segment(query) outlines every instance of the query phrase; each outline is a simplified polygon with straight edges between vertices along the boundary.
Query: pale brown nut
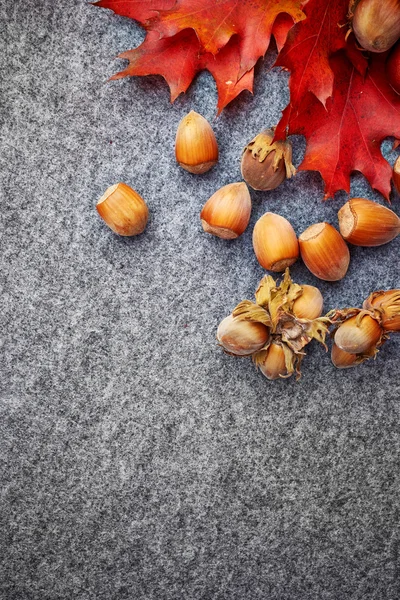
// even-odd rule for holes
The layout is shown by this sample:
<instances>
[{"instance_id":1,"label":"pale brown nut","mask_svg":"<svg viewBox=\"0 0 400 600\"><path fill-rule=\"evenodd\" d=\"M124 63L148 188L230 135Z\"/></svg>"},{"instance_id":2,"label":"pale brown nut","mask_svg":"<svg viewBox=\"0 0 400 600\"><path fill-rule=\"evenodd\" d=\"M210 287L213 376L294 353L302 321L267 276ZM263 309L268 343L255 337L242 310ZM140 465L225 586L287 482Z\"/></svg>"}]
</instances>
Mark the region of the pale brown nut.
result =
<instances>
[{"instance_id":1,"label":"pale brown nut","mask_svg":"<svg viewBox=\"0 0 400 600\"><path fill-rule=\"evenodd\" d=\"M319 289L314 286L306 285L302 285L302 294L293 302L292 311L297 318L309 319L310 320L318 318L322 315L323 307L323 298Z\"/></svg>"},{"instance_id":2,"label":"pale brown nut","mask_svg":"<svg viewBox=\"0 0 400 600\"><path fill-rule=\"evenodd\" d=\"M289 377L289 373L286 366L285 355L282 346L274 342L272 342L266 351L263 361L258 362L257 365L265 377L270 380Z\"/></svg>"},{"instance_id":3,"label":"pale brown nut","mask_svg":"<svg viewBox=\"0 0 400 600\"><path fill-rule=\"evenodd\" d=\"M379 342L382 336L383 331L377 320L366 314L361 317L358 315L351 317L341 324L335 333L334 338L335 344L343 351L353 354L362 354L367 352Z\"/></svg>"},{"instance_id":4,"label":"pale brown nut","mask_svg":"<svg viewBox=\"0 0 400 600\"><path fill-rule=\"evenodd\" d=\"M267 342L269 338L269 328L258 322L238 319L230 315L221 321L217 331L217 339L219 343L227 352L241 356L248 356L261 349Z\"/></svg>"},{"instance_id":5,"label":"pale brown nut","mask_svg":"<svg viewBox=\"0 0 400 600\"><path fill-rule=\"evenodd\" d=\"M338 212L339 226L342 237L348 242L354 245L367 247L378 246L385 244L396 238L400 231L400 218L390 209L375 202L362 198L351 198Z\"/></svg>"}]
</instances>

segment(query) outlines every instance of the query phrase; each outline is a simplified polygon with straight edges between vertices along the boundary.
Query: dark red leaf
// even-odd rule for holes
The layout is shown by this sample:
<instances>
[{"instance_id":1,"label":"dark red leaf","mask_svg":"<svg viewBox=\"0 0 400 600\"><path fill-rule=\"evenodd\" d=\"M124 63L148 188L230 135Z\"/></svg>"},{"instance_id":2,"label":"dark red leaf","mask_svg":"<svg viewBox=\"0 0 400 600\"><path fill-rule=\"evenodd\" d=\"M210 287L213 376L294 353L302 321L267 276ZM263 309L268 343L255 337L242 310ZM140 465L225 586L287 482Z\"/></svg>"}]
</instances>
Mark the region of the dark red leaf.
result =
<instances>
[{"instance_id":1,"label":"dark red leaf","mask_svg":"<svg viewBox=\"0 0 400 600\"><path fill-rule=\"evenodd\" d=\"M391 172L391 167L383 157L380 148L382 141L389 136L400 138L400 98L388 84L385 74L385 56L381 54L374 54L365 80L349 61L344 53L340 53L332 58L331 64L335 79L335 84L332 98L327 101L327 110L310 91L304 97L297 116L287 117L288 106L282 120L288 120L289 134L303 134L307 140L306 156L298 169L319 171L325 182L325 197L333 197L338 190L350 191L350 174L356 170L364 174L372 186L389 199Z\"/></svg>"}]
</instances>

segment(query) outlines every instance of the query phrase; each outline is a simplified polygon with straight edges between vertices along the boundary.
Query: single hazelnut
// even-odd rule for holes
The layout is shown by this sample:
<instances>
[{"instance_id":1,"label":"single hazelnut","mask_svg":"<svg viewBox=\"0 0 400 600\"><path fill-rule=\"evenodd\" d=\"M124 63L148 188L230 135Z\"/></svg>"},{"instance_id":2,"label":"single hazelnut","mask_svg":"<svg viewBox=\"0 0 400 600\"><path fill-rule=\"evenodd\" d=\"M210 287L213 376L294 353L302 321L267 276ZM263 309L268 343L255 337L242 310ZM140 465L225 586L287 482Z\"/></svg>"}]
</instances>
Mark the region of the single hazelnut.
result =
<instances>
[{"instance_id":1,"label":"single hazelnut","mask_svg":"<svg viewBox=\"0 0 400 600\"><path fill-rule=\"evenodd\" d=\"M307 268L317 277L323 280L330 281L336 281L342 279L347 272L350 260L350 255L348 247L339 232L330 224L324 222L312 225L305 230L299 237L300 254Z\"/></svg>"},{"instance_id":2,"label":"single hazelnut","mask_svg":"<svg viewBox=\"0 0 400 600\"><path fill-rule=\"evenodd\" d=\"M400 232L400 219L393 211L386 207L369 200L361 198L352 198L339 210L338 215L340 232L343 238L348 242L354 245L361 246L379 246L387 243L394 239Z\"/></svg>"},{"instance_id":3,"label":"single hazelnut","mask_svg":"<svg viewBox=\"0 0 400 600\"><path fill-rule=\"evenodd\" d=\"M208 121L201 115L192 110L188 115L184 116L179 124L176 135L175 152L177 161L181 167L193 174L203 174L212 168L218 162L218 145L213 131Z\"/></svg>"},{"instance_id":4,"label":"single hazelnut","mask_svg":"<svg viewBox=\"0 0 400 600\"><path fill-rule=\"evenodd\" d=\"M209 199L204 206L200 215L201 221L204 231L224 239L234 239L241 235L245 230L249 222L251 211L251 201L248 189L244 182L227 184L215 192Z\"/></svg>"},{"instance_id":5,"label":"single hazelnut","mask_svg":"<svg viewBox=\"0 0 400 600\"><path fill-rule=\"evenodd\" d=\"M108 226L116 233L122 236L132 236L137 235L143 232L147 224L149 211L147 206L144 200L138 193L125 183L118 183L109 187L97 203L96 208L99 214Z\"/></svg>"},{"instance_id":6,"label":"single hazelnut","mask_svg":"<svg viewBox=\"0 0 400 600\"><path fill-rule=\"evenodd\" d=\"M261 266L268 270L278 272L283 271L297 260L299 255L299 247L296 235L289 221L283 217L275 213L267 212L256 223L253 232L253 246L257 259Z\"/></svg>"}]
</instances>

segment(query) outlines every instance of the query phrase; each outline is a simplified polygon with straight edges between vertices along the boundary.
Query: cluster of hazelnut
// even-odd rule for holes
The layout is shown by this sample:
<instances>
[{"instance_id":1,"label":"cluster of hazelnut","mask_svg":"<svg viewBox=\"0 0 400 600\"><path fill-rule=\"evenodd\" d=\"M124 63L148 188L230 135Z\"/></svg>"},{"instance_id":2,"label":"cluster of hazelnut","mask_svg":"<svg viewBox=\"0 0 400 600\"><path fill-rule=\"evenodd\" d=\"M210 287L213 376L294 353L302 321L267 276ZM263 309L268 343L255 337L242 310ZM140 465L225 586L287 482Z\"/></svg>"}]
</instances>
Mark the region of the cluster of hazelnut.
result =
<instances>
[{"instance_id":1,"label":"cluster of hazelnut","mask_svg":"<svg viewBox=\"0 0 400 600\"><path fill-rule=\"evenodd\" d=\"M333 364L339 368L346 368L358 365L367 360L375 357L379 349L389 337L389 333L400 332L400 289L384 291L374 291L364 302L362 308L350 308L330 311L327 316L335 326L332 334L334 341L331 356Z\"/></svg>"},{"instance_id":2,"label":"cluster of hazelnut","mask_svg":"<svg viewBox=\"0 0 400 600\"><path fill-rule=\"evenodd\" d=\"M388 243L400 233L400 219L392 210L362 198L352 198L338 211L339 231L327 222L312 224L298 238L290 222L280 215L267 212L256 222L253 232L253 245L256 257L263 268L276 272L287 271L279 287L271 276L264 276L256 293L256 303L245 300L218 327L217 339L227 353L242 356L250 356L267 378L289 377L294 373L300 374L300 364L305 355L304 348L313 338L325 345L325 337L331 325L335 326L332 360L336 367L342 368L356 365L375 355L390 331L400 331L400 290L373 293L364 303L363 309L334 310L322 318L323 298L317 287L296 284L291 281L288 268L301 256L308 269L318 278L328 281L335 281L345 277L351 257L346 242L361 246L377 246ZM200 217L204 231L225 239L234 239L241 235L249 224L252 205L248 185L257 190L273 190L296 172L292 164L292 149L290 141L274 141L274 129L265 129L244 148L241 164L242 181L229 184L219 189L210 197L201 210ZM175 148L176 160L185 169L194 174L203 174L218 162L218 147L214 132L207 120L196 112L192 111L181 120L177 131ZM146 227L149 211L143 197L123 182L109 187L97 204L97 211L111 229L120 235L130 236L142 233ZM394 167L393 180L400 191L400 157Z\"/></svg>"},{"instance_id":3,"label":"cluster of hazelnut","mask_svg":"<svg viewBox=\"0 0 400 600\"><path fill-rule=\"evenodd\" d=\"M220 324L217 331L217 340L226 353L238 356L250 356L255 364L268 379L288 378L295 373L300 377L300 365L305 355L304 348L314 338L325 346L325 338L330 322L329 318L321 317L324 299L317 287L306 285L301 286L292 282L287 268L282 282L279 286L269 274L262 279L255 294L256 303L246 300L242 301Z\"/></svg>"},{"instance_id":4,"label":"cluster of hazelnut","mask_svg":"<svg viewBox=\"0 0 400 600\"><path fill-rule=\"evenodd\" d=\"M346 273L350 262L350 255L346 241L354 245L367 246L377 246L393 240L400 233L400 219L392 210L365 199L353 198L340 209L338 215L340 232L327 222L312 224L298 238L289 221L280 215L268 212L256 222L253 232L253 245L256 256L262 267L270 271L281 272L294 263L300 255L308 268L316 277L329 281L341 280ZM274 129L266 129L256 136L244 149L241 162L241 173L245 181L228 184L219 189L207 200L200 213L201 223L205 231L224 239L234 239L241 235L249 225L251 210L251 200L247 184L255 190L271 190L296 173L292 163L292 150L290 141L274 141ZM192 173L204 173L218 161L218 147L212 128L205 118L192 111L182 119L177 132L176 143L176 158L181 166Z\"/></svg>"},{"instance_id":5,"label":"cluster of hazelnut","mask_svg":"<svg viewBox=\"0 0 400 600\"><path fill-rule=\"evenodd\" d=\"M301 375L300 366L305 355L304 347L315 338L327 349L325 343L326 334L333 327L331 334L333 341L331 356L333 364L338 368L349 368L375 357L380 348L389 337L389 333L400 332L400 289L373 292L364 302L362 308L334 309L322 318L323 300L320 290L313 286L292 283L287 267L282 283L278 286L271 276L265 276L261 281L255 295L256 303L246 300L238 304L229 316L222 320L217 331L217 340L226 353L241 357L248 356L268 379L286 378L296 373L298 379Z\"/></svg>"},{"instance_id":6,"label":"cluster of hazelnut","mask_svg":"<svg viewBox=\"0 0 400 600\"><path fill-rule=\"evenodd\" d=\"M259 263L267 270L278 272L286 270L283 282L279 287L270 275L263 278L256 293L256 303L244 300L219 325L216 338L227 353L240 356L251 356L254 363L268 379L287 378L294 373L300 374L300 364L305 354L304 348L313 338L325 345L325 336L331 325L335 325L332 361L337 368L345 368L359 364L377 353L378 349L388 337L388 331L395 331L400 317L400 291L374 292L366 303L384 294L385 301L372 308L335 310L322 318L323 300L320 291L315 286L299 286L291 281L288 268L301 256L308 269L318 278L329 281L335 281L345 277L351 257L346 242L360 246L378 246L388 243L400 233L400 218L391 210L364 198L352 198L338 211L339 231L329 223L316 223L307 228L298 238L289 221L278 214L267 212L256 222L253 232L253 247ZM291 162L292 151L290 142L274 141L274 129L267 129L255 137L244 149L241 164L241 173L245 182L232 183L217 190L204 205L200 215L202 226L205 231L224 239L235 239L247 229L251 212L251 200L247 184L255 190L272 190L296 172ZM192 173L204 173L218 161L218 147L210 125L205 119L193 111L180 122L176 142L176 158L181 166ZM393 179L397 187L400 182L400 158L394 167ZM197 147L195 141L203 138L208 142Z\"/></svg>"}]
</instances>

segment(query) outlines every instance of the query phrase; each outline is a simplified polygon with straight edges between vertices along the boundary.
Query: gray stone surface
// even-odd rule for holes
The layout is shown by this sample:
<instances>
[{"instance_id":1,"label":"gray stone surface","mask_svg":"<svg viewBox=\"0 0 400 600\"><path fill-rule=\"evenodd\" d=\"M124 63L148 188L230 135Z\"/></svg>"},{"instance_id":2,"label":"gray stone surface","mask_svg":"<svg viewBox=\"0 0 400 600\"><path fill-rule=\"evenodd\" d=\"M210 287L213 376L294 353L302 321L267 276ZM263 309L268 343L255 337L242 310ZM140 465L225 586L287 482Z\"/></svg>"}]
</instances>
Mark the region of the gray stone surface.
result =
<instances>
[{"instance_id":1,"label":"gray stone surface","mask_svg":"<svg viewBox=\"0 0 400 600\"><path fill-rule=\"evenodd\" d=\"M252 225L267 209L289 217L298 233L320 219L336 223L336 212L346 199L345 193L324 204L322 179L315 173L302 173L270 194L254 193L251 225L240 239L228 243L202 233L198 215L203 202L220 186L238 179L241 147L265 125L275 124L288 98L285 74L272 70L273 52L259 69L254 98L247 93L215 119L216 89L209 74L201 74L186 95L170 105L166 83L157 77L106 82L123 65L113 57L141 42L144 33L136 24L78 0L1 0L0 73L1 292L0 301L1 362L0 399L1 516L0 593L1 600L180 600L348 600L396 600L400 598L399 557L399 422L400 410L399 339L394 337L372 361L355 370L336 371L322 348L310 346L301 381L267 382L249 362L224 355L215 344L216 324L243 298L251 298L263 271L255 259L251 244ZM399 240L378 249L351 248L352 262L346 279L334 284L320 283L327 308L360 304L372 289L400 287ZM220 163L209 173L197 178L177 168L173 152L175 131L180 118L194 108L212 121L221 149ZM147 201L152 214L145 234L133 239L118 238L101 222L93 206L106 187L121 180L133 186ZM360 174L353 177L352 194L384 201L373 193ZM291 271L298 283L317 283L300 262ZM299 164L304 151L304 140L295 138L294 163ZM394 162L390 139L384 145L385 155ZM392 205L399 214L399 198Z\"/></svg>"}]
</instances>

